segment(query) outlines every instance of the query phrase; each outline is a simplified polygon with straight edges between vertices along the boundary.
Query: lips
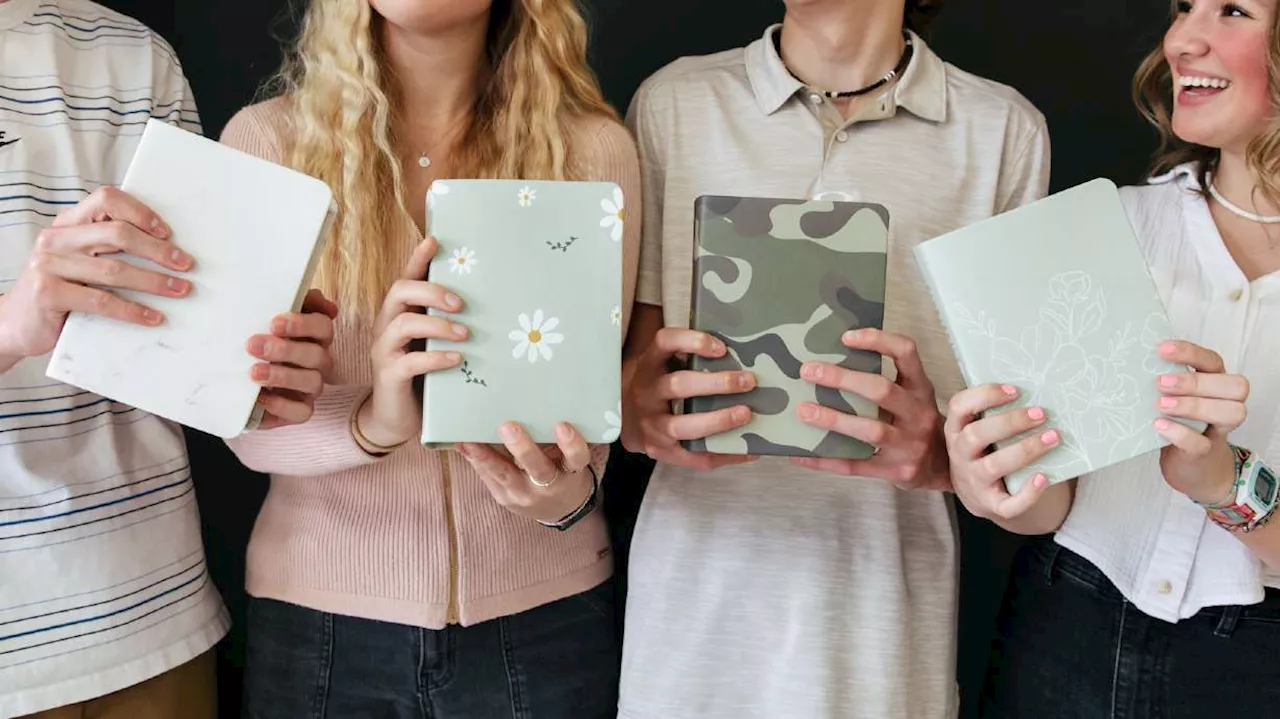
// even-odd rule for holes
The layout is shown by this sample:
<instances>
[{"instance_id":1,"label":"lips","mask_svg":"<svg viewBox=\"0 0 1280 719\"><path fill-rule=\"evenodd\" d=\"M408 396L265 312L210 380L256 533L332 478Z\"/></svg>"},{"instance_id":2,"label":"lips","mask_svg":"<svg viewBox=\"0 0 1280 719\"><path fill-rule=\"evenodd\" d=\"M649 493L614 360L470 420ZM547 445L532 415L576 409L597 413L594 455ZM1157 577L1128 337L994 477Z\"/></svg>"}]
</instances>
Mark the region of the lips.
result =
<instances>
[{"instance_id":1,"label":"lips","mask_svg":"<svg viewBox=\"0 0 1280 719\"><path fill-rule=\"evenodd\" d=\"M1191 71L1180 71L1173 81L1178 89L1177 98L1180 103L1186 103L1195 104L1209 100L1221 94L1232 86L1229 79L1213 75Z\"/></svg>"}]
</instances>

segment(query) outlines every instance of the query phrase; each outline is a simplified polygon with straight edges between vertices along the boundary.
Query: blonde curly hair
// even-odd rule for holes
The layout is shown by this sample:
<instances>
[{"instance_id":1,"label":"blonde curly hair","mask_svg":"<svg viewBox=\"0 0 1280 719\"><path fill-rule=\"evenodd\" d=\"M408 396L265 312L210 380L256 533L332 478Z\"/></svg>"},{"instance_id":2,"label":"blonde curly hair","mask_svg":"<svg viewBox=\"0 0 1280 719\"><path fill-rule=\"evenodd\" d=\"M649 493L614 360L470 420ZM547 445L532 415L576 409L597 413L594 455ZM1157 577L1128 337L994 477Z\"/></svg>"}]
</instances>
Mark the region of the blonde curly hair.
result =
<instances>
[{"instance_id":1,"label":"blonde curly hair","mask_svg":"<svg viewBox=\"0 0 1280 719\"><path fill-rule=\"evenodd\" d=\"M395 260L404 250L392 245L408 218L394 133L397 105L376 27L380 19L367 0L310 0L299 34L272 86L287 100L292 133L285 151L286 165L328 182L340 209L318 265L315 283L332 298L366 317L373 316L400 270ZM567 123L577 117L600 115L616 119L587 63L587 27L573 0L494 0L490 12L486 81L449 165L453 177L574 179L572 150L567 140Z\"/></svg>"}]
</instances>

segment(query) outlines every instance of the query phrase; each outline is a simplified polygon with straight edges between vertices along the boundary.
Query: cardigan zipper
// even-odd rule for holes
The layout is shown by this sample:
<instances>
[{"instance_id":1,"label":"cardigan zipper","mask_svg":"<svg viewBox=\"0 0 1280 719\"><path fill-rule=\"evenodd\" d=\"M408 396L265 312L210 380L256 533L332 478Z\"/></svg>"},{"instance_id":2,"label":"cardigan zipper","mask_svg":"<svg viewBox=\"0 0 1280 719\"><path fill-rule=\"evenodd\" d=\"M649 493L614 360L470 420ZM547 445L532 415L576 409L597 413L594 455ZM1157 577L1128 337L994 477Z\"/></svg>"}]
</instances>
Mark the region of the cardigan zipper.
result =
<instances>
[{"instance_id":1,"label":"cardigan zipper","mask_svg":"<svg viewBox=\"0 0 1280 719\"><path fill-rule=\"evenodd\" d=\"M447 615L447 623L451 624L458 623L458 587L459 563L455 520L452 504L451 479L451 468L449 456L449 452L445 450L440 452L443 474L444 503L449 553L449 591Z\"/></svg>"}]
</instances>

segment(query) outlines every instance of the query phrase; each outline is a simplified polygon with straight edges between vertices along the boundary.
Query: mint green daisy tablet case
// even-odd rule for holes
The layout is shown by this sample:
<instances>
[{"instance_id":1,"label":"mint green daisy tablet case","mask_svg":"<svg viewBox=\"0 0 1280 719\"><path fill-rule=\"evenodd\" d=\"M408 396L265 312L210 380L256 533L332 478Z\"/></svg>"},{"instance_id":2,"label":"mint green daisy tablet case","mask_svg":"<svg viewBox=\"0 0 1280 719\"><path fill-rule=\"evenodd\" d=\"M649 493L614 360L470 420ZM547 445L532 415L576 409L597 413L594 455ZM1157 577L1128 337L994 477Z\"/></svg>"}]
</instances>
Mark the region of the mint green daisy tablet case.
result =
<instances>
[{"instance_id":1,"label":"mint green daisy tablet case","mask_svg":"<svg viewBox=\"0 0 1280 719\"><path fill-rule=\"evenodd\" d=\"M430 314L451 317L471 329L468 341L428 340L426 349L461 352L465 361L460 368L427 374L423 382L422 444L444 449L458 442L501 443L497 430L505 421L519 422L537 443L553 444L557 422L570 422L591 444L610 443L620 435L622 244L625 199L619 186L610 182L446 179L433 182L427 194L427 225L441 247L428 269L428 278L461 296L465 308L455 316L433 309Z\"/></svg>"},{"instance_id":2,"label":"mint green daisy tablet case","mask_svg":"<svg viewBox=\"0 0 1280 719\"><path fill-rule=\"evenodd\" d=\"M879 407L861 396L812 384L799 376L803 362L824 361L852 370L880 374L883 360L879 354L845 348L840 339L846 330L883 327L889 217L886 207L868 203L702 195L695 201L695 255L690 327L714 335L726 343L728 355L718 359L690 358L691 371L751 370L757 379L757 388L745 394L691 398L683 404L686 413L708 412L745 403L753 410L751 422L738 429L683 443L690 452L857 459L870 457L874 449L863 441L805 424L796 413L801 402L811 402L849 414L877 419Z\"/></svg>"}]
</instances>

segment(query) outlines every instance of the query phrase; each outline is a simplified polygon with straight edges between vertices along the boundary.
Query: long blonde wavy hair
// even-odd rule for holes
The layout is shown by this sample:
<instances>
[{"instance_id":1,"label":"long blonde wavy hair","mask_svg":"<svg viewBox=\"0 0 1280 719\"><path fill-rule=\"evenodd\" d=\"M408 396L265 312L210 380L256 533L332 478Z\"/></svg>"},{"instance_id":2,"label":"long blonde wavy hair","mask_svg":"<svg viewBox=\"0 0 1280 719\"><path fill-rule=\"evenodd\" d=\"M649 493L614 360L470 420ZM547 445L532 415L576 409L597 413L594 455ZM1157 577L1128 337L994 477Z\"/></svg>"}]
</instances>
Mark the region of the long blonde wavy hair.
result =
<instances>
[{"instance_id":1,"label":"long blonde wavy hair","mask_svg":"<svg viewBox=\"0 0 1280 719\"><path fill-rule=\"evenodd\" d=\"M1155 154L1150 172L1152 176L1163 174L1184 163L1195 162L1202 193L1208 198L1208 176L1217 168L1221 154L1219 149L1184 141L1174 133L1172 125L1172 72L1164 53L1163 42L1154 48L1142 62L1135 75L1132 88L1133 99L1143 117L1157 130L1160 142ZM1273 116L1267 131L1253 139L1246 150L1246 160L1261 192L1273 202L1280 202L1280 8L1274 12L1269 33L1268 72L1269 93ZM1174 1L1171 19L1176 19L1177 5Z\"/></svg>"},{"instance_id":2,"label":"long blonde wavy hair","mask_svg":"<svg viewBox=\"0 0 1280 719\"><path fill-rule=\"evenodd\" d=\"M346 308L355 308L363 317L372 317L401 270L396 261L405 248L394 246L409 219L394 135L398 109L390 70L385 63L378 30L380 19L367 0L310 0L300 32L272 86L287 101L292 135L284 150L286 165L329 183L340 208L318 266L315 284ZM587 27L573 0L493 0L490 12L485 83L450 162L451 176L514 179L576 179L574 151L568 141L568 122L591 114L616 118L587 63Z\"/></svg>"}]
</instances>

